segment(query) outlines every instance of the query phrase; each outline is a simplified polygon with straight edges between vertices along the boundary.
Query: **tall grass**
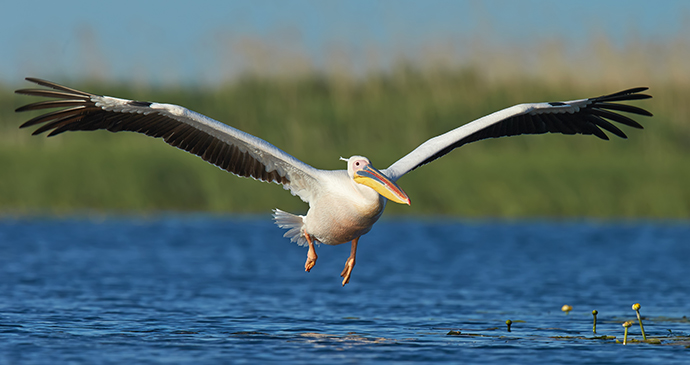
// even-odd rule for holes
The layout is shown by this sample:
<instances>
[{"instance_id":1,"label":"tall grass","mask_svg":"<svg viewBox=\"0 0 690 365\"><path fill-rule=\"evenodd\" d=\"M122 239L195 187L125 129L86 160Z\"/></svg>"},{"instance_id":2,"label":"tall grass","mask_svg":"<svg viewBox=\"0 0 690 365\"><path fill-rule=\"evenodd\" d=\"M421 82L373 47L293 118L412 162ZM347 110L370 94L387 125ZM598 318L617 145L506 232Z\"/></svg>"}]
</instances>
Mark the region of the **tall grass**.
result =
<instances>
[{"instance_id":1,"label":"tall grass","mask_svg":"<svg viewBox=\"0 0 690 365\"><path fill-rule=\"evenodd\" d=\"M384 168L429 138L494 111L522 102L565 100L595 96L638 85L606 82L583 83L515 76L491 83L479 68L425 68L403 66L358 77L312 72L293 77L268 77L248 76L214 87L130 87L113 84L76 83L75 87L102 94L179 104L260 137L317 168L334 169L345 167L338 157L359 154L370 157L376 167ZM447 156L402 178L399 182L412 199L412 207L389 205L389 214L460 215L470 217L690 217L690 113L690 83L661 80L651 85L654 99L636 104L655 113L653 118L636 118L647 128L643 131L624 129L630 139L603 141L591 136L538 135L497 139L468 144ZM13 109L35 99L12 94L12 88L4 87L0 94L0 213L21 214L48 212L68 213L86 210L133 212L159 211L266 212L275 207L296 212L306 212L306 205L276 185L236 177L160 141L136 134L100 132L67 133L52 138L30 136L30 130L18 130L18 126L33 115L13 113Z\"/></svg>"}]
</instances>

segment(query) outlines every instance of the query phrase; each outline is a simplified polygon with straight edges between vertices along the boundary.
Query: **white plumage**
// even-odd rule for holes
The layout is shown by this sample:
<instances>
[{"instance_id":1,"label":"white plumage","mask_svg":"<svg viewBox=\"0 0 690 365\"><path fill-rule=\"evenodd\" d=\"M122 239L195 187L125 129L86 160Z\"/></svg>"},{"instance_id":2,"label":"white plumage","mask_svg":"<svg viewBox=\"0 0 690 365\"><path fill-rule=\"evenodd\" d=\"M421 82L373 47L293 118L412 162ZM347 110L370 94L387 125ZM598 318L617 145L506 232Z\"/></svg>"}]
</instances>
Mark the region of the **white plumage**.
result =
<instances>
[{"instance_id":1,"label":"white plumage","mask_svg":"<svg viewBox=\"0 0 690 365\"><path fill-rule=\"evenodd\" d=\"M317 259L314 244L318 242L334 245L352 241L352 250L342 273L344 286L349 281L355 262L357 244L360 237L368 232L381 215L388 200L404 204L411 204L409 198L395 182L405 174L448 153L461 145L483 139L524 134L558 133L569 134L593 134L603 139L609 139L602 129L624 138L625 134L608 120L641 129L641 124L617 112L651 116L647 110L616 102L651 98L641 92L647 88L635 88L600 97L562 102L521 104L498 111L428 140L384 170L376 170L367 158L355 155L347 159L347 170L330 171L317 169L295 158L264 140L177 105L136 101L98 95L84 92L39 79L27 78L27 80L48 88L16 90L20 94L53 98L21 107L17 111L61 108L55 111L40 115L24 123L21 127L43 124L33 134L50 131L49 137L67 131L106 129L113 132L132 131L163 139L169 144L189 152L235 175L281 184L310 205L306 215L295 215L276 209L274 215L276 225L287 230L284 236L299 244L309 246L305 270L310 271Z\"/></svg>"}]
</instances>

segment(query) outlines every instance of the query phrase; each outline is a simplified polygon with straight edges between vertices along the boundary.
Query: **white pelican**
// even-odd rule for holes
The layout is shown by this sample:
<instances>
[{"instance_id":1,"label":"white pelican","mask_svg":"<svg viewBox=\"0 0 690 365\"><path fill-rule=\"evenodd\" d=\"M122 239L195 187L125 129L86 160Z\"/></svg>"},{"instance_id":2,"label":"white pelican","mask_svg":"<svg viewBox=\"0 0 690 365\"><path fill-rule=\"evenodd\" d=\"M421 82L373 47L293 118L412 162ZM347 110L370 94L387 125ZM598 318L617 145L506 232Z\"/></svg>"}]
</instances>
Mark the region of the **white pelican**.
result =
<instances>
[{"instance_id":1,"label":"white pelican","mask_svg":"<svg viewBox=\"0 0 690 365\"><path fill-rule=\"evenodd\" d=\"M592 134L602 139L609 139L602 129L626 139L626 134L607 120L642 129L641 125L616 111L648 116L653 115L644 109L616 102L652 98L642 92L646 87L635 88L604 96L573 101L520 104L498 111L428 140L384 170L378 171L366 157L354 156L347 159L347 169L331 171L316 169L259 138L177 105L130 100L91 94L32 77L26 80L48 88L16 90L18 94L54 98L20 107L16 111L27 111L51 108L62 108L39 116L22 124L20 128L45 123L32 134L50 131L49 137L68 131L105 129L112 132L131 131L162 139L167 143L196 155L208 162L236 175L279 184L310 205L306 215L294 215L275 208L273 217L277 226L288 230L284 236L308 248L305 270L310 271L317 261L314 243L335 245L351 242L351 253L341 274L343 286L348 283L354 266L358 241L380 217L388 200L409 205L411 200L395 182L403 175L448 153L452 150L465 144L483 139L526 134L560 133L565 134Z\"/></svg>"}]
</instances>

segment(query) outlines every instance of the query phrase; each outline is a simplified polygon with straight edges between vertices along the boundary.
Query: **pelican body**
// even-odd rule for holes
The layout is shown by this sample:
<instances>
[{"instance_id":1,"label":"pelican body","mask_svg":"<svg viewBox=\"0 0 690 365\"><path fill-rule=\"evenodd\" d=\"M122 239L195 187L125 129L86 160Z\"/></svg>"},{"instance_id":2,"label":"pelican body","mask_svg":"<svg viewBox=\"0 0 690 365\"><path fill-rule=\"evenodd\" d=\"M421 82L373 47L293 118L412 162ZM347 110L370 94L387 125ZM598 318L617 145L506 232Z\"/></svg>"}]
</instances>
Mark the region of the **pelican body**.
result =
<instances>
[{"instance_id":1,"label":"pelican body","mask_svg":"<svg viewBox=\"0 0 690 365\"><path fill-rule=\"evenodd\" d=\"M641 129L640 124L619 112L648 116L653 115L641 108L618 102L652 98L642 92L648 88L641 87L593 98L559 102L520 104L498 111L428 140L384 170L377 170L365 156L353 156L347 159L347 169L333 171L316 169L261 139L178 105L129 100L88 93L36 78L25 79L45 88L17 89L18 94L51 98L17 108L18 112L48 109L58 109L35 117L22 124L20 128L39 125L33 135L49 131L48 137L68 131L90 130L131 131L162 139L167 143L191 153L220 168L236 175L279 184L310 205L306 215L297 215L274 209L275 224L288 231L283 235L299 245L308 246L305 270L310 271L316 263L315 243L335 245L351 242L351 253L341 274L343 286L349 282L355 262L358 241L362 235L368 233L382 214L388 201L410 205L410 198L397 184L398 179L407 173L440 157L465 144L483 139L526 134L556 133L593 135L608 140L605 130L622 138L628 137L610 121Z\"/></svg>"}]
</instances>

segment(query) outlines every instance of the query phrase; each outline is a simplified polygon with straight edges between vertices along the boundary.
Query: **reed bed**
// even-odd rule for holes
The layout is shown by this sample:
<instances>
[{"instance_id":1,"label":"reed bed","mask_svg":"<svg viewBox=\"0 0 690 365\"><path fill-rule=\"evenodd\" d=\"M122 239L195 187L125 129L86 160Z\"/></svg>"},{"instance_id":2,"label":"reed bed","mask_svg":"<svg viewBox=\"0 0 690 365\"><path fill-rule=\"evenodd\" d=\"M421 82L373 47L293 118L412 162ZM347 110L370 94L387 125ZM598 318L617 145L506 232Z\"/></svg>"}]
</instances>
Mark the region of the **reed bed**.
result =
<instances>
[{"instance_id":1,"label":"reed bed","mask_svg":"<svg viewBox=\"0 0 690 365\"><path fill-rule=\"evenodd\" d=\"M250 74L213 86L153 86L81 81L69 85L92 92L134 99L180 104L262 138L315 167L329 169L344 168L338 157L359 154L370 157L376 167L384 168L427 139L492 112L522 102L566 100L599 95L638 85L637 78L630 82L588 76L589 83L575 77L536 78L527 73L495 80L480 67L420 67L413 64L402 64L391 69L359 76L316 71L288 77ZM630 139L604 141L592 136L537 135L497 139L470 144L433 163L419 169L398 181L412 199L412 207L389 205L389 214L455 215L469 217L559 217L690 218L690 102L690 83L683 78L674 80L658 77L646 80L654 99L635 104L654 112L654 118L637 118L646 130L624 129ZM134 134L99 132L68 133L50 138L31 136L31 130L18 130L18 126L33 115L13 113L14 108L36 99L12 94L14 86L0 85L0 212L5 214L70 213L90 210L128 212L185 211L264 213L275 207L301 213L307 206L277 185L237 178L184 152L170 148L161 141Z\"/></svg>"}]
</instances>

